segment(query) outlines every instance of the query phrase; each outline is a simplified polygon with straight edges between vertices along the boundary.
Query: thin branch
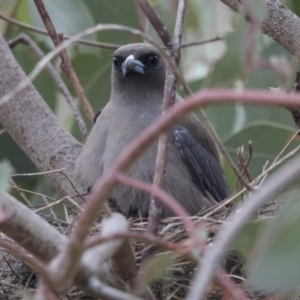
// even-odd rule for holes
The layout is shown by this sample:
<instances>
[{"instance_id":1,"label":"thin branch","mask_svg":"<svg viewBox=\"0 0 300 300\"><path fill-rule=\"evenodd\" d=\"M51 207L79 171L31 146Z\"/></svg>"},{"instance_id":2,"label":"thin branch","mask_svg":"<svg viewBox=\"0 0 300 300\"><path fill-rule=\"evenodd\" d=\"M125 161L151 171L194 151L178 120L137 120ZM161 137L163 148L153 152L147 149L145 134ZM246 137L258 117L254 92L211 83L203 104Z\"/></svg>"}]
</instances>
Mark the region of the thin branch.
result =
<instances>
[{"instance_id":1,"label":"thin branch","mask_svg":"<svg viewBox=\"0 0 300 300\"><path fill-rule=\"evenodd\" d=\"M143 11L156 31L163 42L166 46L168 48L172 47L171 46L171 42L172 38L170 34L167 30L167 29L158 16L155 12L154 10L147 0L136 0L136 2Z\"/></svg>"},{"instance_id":2,"label":"thin branch","mask_svg":"<svg viewBox=\"0 0 300 300\"><path fill-rule=\"evenodd\" d=\"M169 134L168 132L163 132L159 137L154 176L153 185L160 188L163 188L164 184L168 152ZM186 2L185 0L180 0L178 4L178 8L176 21L173 38L169 41L162 40L169 49L171 53L171 59L175 61L177 65L180 60L180 48L184 21ZM163 114L174 106L176 94L176 76L172 67L168 63L166 70L166 76L164 89L163 108L162 114ZM148 223L147 229L149 233L156 235L158 234L158 228L160 220L162 207L160 202L154 196L150 203ZM160 24L154 21L159 19L155 12L151 9L145 9L144 11L149 20L157 31L158 32L164 32L163 23ZM142 1L144 6L150 7L148 1ZM149 251L146 253L144 258L149 255Z\"/></svg>"},{"instance_id":3,"label":"thin branch","mask_svg":"<svg viewBox=\"0 0 300 300\"><path fill-rule=\"evenodd\" d=\"M113 239L131 239L141 241L143 241L149 244L153 244L160 247L173 251L180 251L181 255L183 251L182 248L186 250L186 245L181 245L177 243L168 242L155 236L154 236L147 234L142 234L138 232L129 232L127 233L120 233L114 234L110 236L104 237L98 234L88 237L86 241L85 242L85 248L87 249L94 246L104 243Z\"/></svg>"},{"instance_id":4,"label":"thin branch","mask_svg":"<svg viewBox=\"0 0 300 300\"><path fill-rule=\"evenodd\" d=\"M10 238L17 242L25 249L39 259L47 263L64 248L67 242L67 238L63 235L59 234L59 232L48 223L44 221L41 217L34 213L27 207L16 200L10 195L4 192L0 193L0 201L1 209L8 218L4 221L0 222L0 230ZM30 222L27 220L30 215Z\"/></svg>"},{"instance_id":5,"label":"thin branch","mask_svg":"<svg viewBox=\"0 0 300 300\"><path fill-rule=\"evenodd\" d=\"M69 249L66 253L60 257L62 261L67 258L64 256L71 251L81 251L88 232L89 228L97 217L104 202L110 197L113 187L116 183L114 178L116 174L125 170L138 158L142 151L141 149L146 149L160 132L165 130L183 114L187 113L199 105L203 105L214 102L233 102L237 101L246 103L267 104L274 104L283 103L292 105L300 101L300 96L277 93L268 94L264 92L256 91L246 91L246 92L226 90L204 90L188 98L186 102L180 104L167 112L155 122L137 136L123 151L116 161L113 167L104 174L95 184L93 193L88 198L85 210L78 218L74 226L74 230L71 234L68 248L74 248L73 250Z\"/></svg>"},{"instance_id":6,"label":"thin branch","mask_svg":"<svg viewBox=\"0 0 300 300\"><path fill-rule=\"evenodd\" d=\"M224 38L222 37L218 37L217 35L217 37L206 39L198 41L192 42L183 43L181 46L181 49L190 47L194 46L198 46L206 44L215 42L224 40Z\"/></svg>"},{"instance_id":7,"label":"thin branch","mask_svg":"<svg viewBox=\"0 0 300 300\"><path fill-rule=\"evenodd\" d=\"M186 4L186 0L179 0L178 5L177 11L177 15L172 42L172 51L177 65L179 64L180 58L180 52L182 36L184 22L185 16Z\"/></svg>"},{"instance_id":8,"label":"thin branch","mask_svg":"<svg viewBox=\"0 0 300 300\"><path fill-rule=\"evenodd\" d=\"M5 15L0 12L0 19L7 21L7 22L30 31L44 35L49 36L49 33L45 30L32 26L9 17ZM74 43L105 49L110 50L115 50L122 46L122 45L118 44L104 43L100 42L96 42L82 39L78 39L77 41L74 41ZM211 38L193 42L182 43L181 48L186 48L195 46L199 46L205 44L211 43L225 39L222 37L213 37L215 38ZM66 35L64 35L64 40L66 40L70 38L70 36Z\"/></svg>"},{"instance_id":9,"label":"thin branch","mask_svg":"<svg viewBox=\"0 0 300 300\"><path fill-rule=\"evenodd\" d=\"M28 252L17 244L8 240L1 238L0 239L0 247L2 248L8 253L12 255L26 263L29 266L44 279L49 280L49 275L45 264L39 259L33 256Z\"/></svg>"},{"instance_id":10,"label":"thin branch","mask_svg":"<svg viewBox=\"0 0 300 300\"><path fill-rule=\"evenodd\" d=\"M62 50L59 54L61 58L61 68L68 78L73 86L75 90L77 96L80 101L84 111L85 111L86 115L91 123L93 125L94 113L92 107L88 100L84 90L76 73L73 67L69 58L66 50L62 48ZM43 0L34 0L34 1L39 12L43 22L53 42L56 47L61 44L63 40L62 35L57 33L49 15L44 5Z\"/></svg>"},{"instance_id":11,"label":"thin branch","mask_svg":"<svg viewBox=\"0 0 300 300\"><path fill-rule=\"evenodd\" d=\"M266 0L267 15L262 23L261 29L263 33L271 37L275 41L281 45L291 53L298 58L300 58L300 18L285 6L278 0ZM246 20L250 22L255 22L255 17L251 12L251 5L249 8L249 1L231 0L219 0L235 11L239 12L244 15Z\"/></svg>"},{"instance_id":12,"label":"thin branch","mask_svg":"<svg viewBox=\"0 0 300 300\"><path fill-rule=\"evenodd\" d=\"M9 17L5 15L0 12L0 19L7 21L7 22L12 24L30 31L44 35L49 36L49 33L45 30L32 26ZM73 42L75 43L105 49L111 50L115 50L119 48L121 45L115 44L96 42L85 40L79 39ZM66 35L64 35L64 40L66 40L70 38L70 36Z\"/></svg>"},{"instance_id":13,"label":"thin branch","mask_svg":"<svg viewBox=\"0 0 300 300\"><path fill-rule=\"evenodd\" d=\"M187 98L185 102L179 104L159 118L152 124L143 131L125 148L117 159L113 167L100 178L95 185L94 193L90 196L84 213L80 216L76 225L76 229L73 233L82 242L84 239L89 227L95 219L101 207L102 203L109 196L113 186L115 183L113 178L117 172L122 172L141 155L143 149L150 145L160 132L165 130L175 122L181 115L185 114L194 109L199 105L203 106L207 104L218 103L231 103L236 101L246 103L271 105L284 103L287 105L294 105L300 101L300 95L288 95L285 93L268 93L260 91L249 90L245 91L233 91L225 90L203 90Z\"/></svg>"},{"instance_id":14,"label":"thin branch","mask_svg":"<svg viewBox=\"0 0 300 300\"><path fill-rule=\"evenodd\" d=\"M60 172L65 170L65 168L63 168L63 169L47 171L45 172L30 173L26 173L14 174L10 175L10 177L29 177L45 175L56 173L60 173Z\"/></svg>"},{"instance_id":15,"label":"thin branch","mask_svg":"<svg viewBox=\"0 0 300 300\"><path fill-rule=\"evenodd\" d=\"M14 16L21 2L20 0L14 0L12 6L10 7L10 11L8 13L9 16L12 17ZM2 29L2 32L1 33L4 38L9 28L10 23L6 23L6 25L5 23Z\"/></svg>"},{"instance_id":16,"label":"thin branch","mask_svg":"<svg viewBox=\"0 0 300 300\"><path fill-rule=\"evenodd\" d=\"M88 134L87 129L84 122L80 112L76 105L76 104L73 98L66 85L60 76L59 72L56 69L50 61L46 66L46 68L56 83L61 92L64 96L71 109L76 120L83 139L86 140ZM33 49L39 58L42 59L45 55L36 43L26 34L22 33L12 40L8 41L8 45L12 48L16 46L17 44L22 43L28 46Z\"/></svg>"},{"instance_id":17,"label":"thin branch","mask_svg":"<svg viewBox=\"0 0 300 300\"><path fill-rule=\"evenodd\" d=\"M68 242L67 237L61 234L52 226L24 205L3 191L0 195L1 217L0 230L10 238L17 242L29 252L28 258L24 256L24 261L30 263L30 259L40 260L44 263L48 263L57 260L56 256L60 256L60 254L66 246ZM119 284L119 279L110 269L103 265L104 256L106 261L110 260L113 254L112 250L117 251L117 247L123 241L118 241L116 245L110 245L106 243L102 245L85 249L85 253L80 261L75 280L75 284L81 287L85 292L89 293L90 288L85 284L95 276L105 282L121 289L125 287ZM127 224L125 217L115 213L123 222L116 223L114 219L110 219L106 227L104 223L102 235L106 230L106 235L112 235L118 232L127 232L128 226L124 229L124 224ZM68 281L57 284L56 280L60 270L53 275L48 268L47 271L48 277L47 282L55 291L63 285L67 285ZM11 252L22 259L21 253L17 253ZM45 271L41 270L41 275L44 276ZM98 255L101 247L101 255ZM36 271L40 271L37 266ZM98 293L98 297L102 295Z\"/></svg>"},{"instance_id":18,"label":"thin branch","mask_svg":"<svg viewBox=\"0 0 300 300\"><path fill-rule=\"evenodd\" d=\"M186 300L202 299L204 296L211 281L216 275L216 271L221 263L227 252L230 245L238 234L240 233L246 223L261 205L267 201L281 190L293 182L300 175L300 157L299 155L286 164L266 181L265 185L258 190L255 190L249 198L245 201L229 223L225 224L218 234L214 241L214 247L211 247L210 251L207 251L205 255L201 260L201 268L199 268L187 296Z\"/></svg>"},{"instance_id":19,"label":"thin branch","mask_svg":"<svg viewBox=\"0 0 300 300\"><path fill-rule=\"evenodd\" d=\"M187 231L192 238L195 246L202 250L204 253L206 250L206 246L205 242L201 240L197 232L196 227L192 220L188 214L185 210L173 197L169 195L163 190L155 185L151 185L142 181L136 180L122 174L118 173L114 177L121 183L150 193L167 205L173 210L175 214L181 217ZM230 280L223 281L223 277L226 272L219 268L219 273L216 275L219 281L232 295L236 295L240 296L236 299L243 300L247 300L247 298L242 290L233 284L234 283Z\"/></svg>"},{"instance_id":20,"label":"thin branch","mask_svg":"<svg viewBox=\"0 0 300 300\"><path fill-rule=\"evenodd\" d=\"M38 62L30 74L22 81L17 84L14 89L0 98L0 105L1 105L9 100L25 88L32 80L36 78L39 73L44 69L48 62L58 54L62 50L70 45L75 41L79 40L81 37L89 35L97 32L110 30L114 30L119 31L128 32L134 35L143 37L147 42L153 45L158 49L160 48L151 37L141 31L131 27L127 26L112 24L98 24L93 27L87 29L71 37L60 44L56 48L51 51L42 59ZM160 51L168 61L169 57L161 50ZM182 78L182 75L175 73L180 78Z\"/></svg>"},{"instance_id":21,"label":"thin branch","mask_svg":"<svg viewBox=\"0 0 300 300\"><path fill-rule=\"evenodd\" d=\"M168 194L160 187L153 185L147 183L139 180L133 179L127 176L120 173L115 173L114 177L117 181L125 185L128 185L136 189L146 191L151 194L157 199L167 205L177 216L181 217L187 231L194 241L195 244L199 244L204 246L203 240L200 240L196 228L194 224L190 218L190 216L178 201L176 201L173 197Z\"/></svg>"},{"instance_id":22,"label":"thin branch","mask_svg":"<svg viewBox=\"0 0 300 300\"><path fill-rule=\"evenodd\" d=\"M104 300L145 300L141 298L125 292L123 292L103 283L96 278L97 277L93 277L87 282L87 286L85 290L89 293L89 295L93 296L97 298L100 298Z\"/></svg>"},{"instance_id":23,"label":"thin branch","mask_svg":"<svg viewBox=\"0 0 300 300\"><path fill-rule=\"evenodd\" d=\"M177 16L174 33L174 38L170 41L164 37L167 33L169 35L164 26L155 12L147 0L135 0L140 6L159 35L167 48L171 51L171 57L175 57L177 63L179 62L180 52L179 54L180 47L181 37L184 19L185 7L185 0L179 0L178 7ZM200 114L210 134L217 145L220 151L226 159L233 170L237 177L249 191L251 188L240 172L238 168L229 154L218 135L205 112L201 107L199 109ZM175 70L176 76L181 82L186 92L191 96L193 93L189 86L178 70L177 66L171 63L172 70ZM159 214L159 207L153 207L154 203L155 202L151 201L150 212L157 213ZM164 100L166 96L166 89L171 87L171 83L174 79L174 86L177 78L169 78L170 85L165 84L165 89ZM166 77L170 76L170 77L174 76L171 71L167 69ZM158 158L164 154L157 155L157 159L156 163L164 161ZM161 143L166 143L166 137L162 136L161 139ZM150 230L150 226L154 226L152 220L149 225ZM175 49L173 44L174 40L176 44ZM163 148L158 149L163 153ZM161 35L160 32L164 32L164 35ZM149 212L150 220L152 215ZM174 51L174 50L176 50L176 55ZM163 171L164 169L163 165L162 167ZM170 60L167 61L170 63Z\"/></svg>"}]
</instances>

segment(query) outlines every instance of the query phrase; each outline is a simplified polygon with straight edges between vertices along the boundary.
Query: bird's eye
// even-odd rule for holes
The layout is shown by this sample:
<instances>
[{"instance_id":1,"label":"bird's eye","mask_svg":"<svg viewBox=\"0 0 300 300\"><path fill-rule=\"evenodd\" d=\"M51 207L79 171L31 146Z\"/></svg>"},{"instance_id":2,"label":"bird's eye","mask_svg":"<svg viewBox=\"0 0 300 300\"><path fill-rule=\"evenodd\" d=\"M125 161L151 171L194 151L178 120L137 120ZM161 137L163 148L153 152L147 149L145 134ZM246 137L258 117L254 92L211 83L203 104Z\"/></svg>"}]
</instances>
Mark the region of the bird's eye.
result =
<instances>
[{"instance_id":1,"label":"bird's eye","mask_svg":"<svg viewBox=\"0 0 300 300\"><path fill-rule=\"evenodd\" d=\"M148 63L152 65L156 65L158 62L158 55L154 54L150 54L152 55L149 55L147 59Z\"/></svg>"},{"instance_id":2,"label":"bird's eye","mask_svg":"<svg viewBox=\"0 0 300 300\"><path fill-rule=\"evenodd\" d=\"M120 59L118 57L114 56L113 58L113 62L114 66L118 66L120 62Z\"/></svg>"}]
</instances>

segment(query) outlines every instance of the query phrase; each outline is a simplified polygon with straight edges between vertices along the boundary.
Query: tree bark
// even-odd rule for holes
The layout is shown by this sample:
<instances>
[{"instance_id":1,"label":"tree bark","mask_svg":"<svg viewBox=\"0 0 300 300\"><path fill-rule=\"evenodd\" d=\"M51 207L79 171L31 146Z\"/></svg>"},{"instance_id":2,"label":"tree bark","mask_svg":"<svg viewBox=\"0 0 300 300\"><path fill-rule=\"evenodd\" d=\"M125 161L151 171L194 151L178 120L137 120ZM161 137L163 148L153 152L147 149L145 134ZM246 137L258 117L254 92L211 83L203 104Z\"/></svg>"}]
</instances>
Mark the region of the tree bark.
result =
<instances>
[{"instance_id":1,"label":"tree bark","mask_svg":"<svg viewBox=\"0 0 300 300\"><path fill-rule=\"evenodd\" d=\"M267 8L267 15L262 24L261 29L263 33L271 37L275 41L281 45L291 53L298 58L300 58L300 21L299 17L286 7L278 0L265 0ZM247 21L253 21L253 16L250 11L249 6L249 1L241 0L219 0L228 6L236 12L240 12L244 14Z\"/></svg>"},{"instance_id":2,"label":"tree bark","mask_svg":"<svg viewBox=\"0 0 300 300\"><path fill-rule=\"evenodd\" d=\"M4 127L14 140L33 162L40 171L47 171L65 168L64 172L72 181L72 173L76 159L80 152L81 148L81 144L77 141L68 133L65 130L32 84L29 84L26 88L19 93L13 98L0 106L0 121ZM0 68L1 72L0 87L0 97L13 90L16 85L26 77L26 75L21 68L13 56L4 39L0 36ZM61 174L54 173L47 176L54 187L64 195L72 195L76 194L66 177Z\"/></svg>"}]
</instances>

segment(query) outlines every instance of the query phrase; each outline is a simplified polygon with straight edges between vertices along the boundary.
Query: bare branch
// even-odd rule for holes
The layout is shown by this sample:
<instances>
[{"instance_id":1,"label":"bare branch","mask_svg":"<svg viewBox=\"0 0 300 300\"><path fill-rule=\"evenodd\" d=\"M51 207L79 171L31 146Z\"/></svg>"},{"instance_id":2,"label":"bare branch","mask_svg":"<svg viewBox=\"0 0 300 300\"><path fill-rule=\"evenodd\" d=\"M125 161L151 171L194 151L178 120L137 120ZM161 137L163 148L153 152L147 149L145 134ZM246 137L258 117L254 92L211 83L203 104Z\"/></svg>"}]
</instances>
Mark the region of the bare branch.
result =
<instances>
[{"instance_id":1,"label":"bare branch","mask_svg":"<svg viewBox=\"0 0 300 300\"><path fill-rule=\"evenodd\" d=\"M298 58L300 58L300 21L299 17L290 10L279 1L277 0L265 0L267 8L267 16L262 23L261 29L263 33L268 35L281 45L291 53ZM247 1L233 0L219 0L221 1L235 11L240 12L244 14L246 19L251 22L255 19L250 10Z\"/></svg>"},{"instance_id":2,"label":"bare branch","mask_svg":"<svg viewBox=\"0 0 300 300\"><path fill-rule=\"evenodd\" d=\"M172 196L168 195L163 189L155 185L151 185L145 182L134 179L122 174L118 173L115 176L116 180L123 184L128 185L140 190L146 191L151 194L157 199L165 204L171 208L176 215L182 218L182 222L184 223L186 230L193 239L195 244L202 244L203 242L199 239L199 235L198 235L194 224L191 220L189 215L179 202L175 200Z\"/></svg>"},{"instance_id":3,"label":"bare branch","mask_svg":"<svg viewBox=\"0 0 300 300\"><path fill-rule=\"evenodd\" d=\"M74 167L74 163L81 149L81 145L71 136L64 129L31 83L25 90L17 94L7 103L1 105L0 112L0 120L7 131L37 167L40 171L47 171L60 169L64 168L69 177L72 178L72 171ZM27 77L14 58L5 41L0 36L0 67L2 71L0 86L0 96L3 97L12 91L21 82L27 81ZM67 180L61 175L54 173L47 175L54 187L65 195L74 195L74 191Z\"/></svg>"},{"instance_id":4,"label":"bare branch","mask_svg":"<svg viewBox=\"0 0 300 300\"><path fill-rule=\"evenodd\" d=\"M111 30L121 31L130 33L134 35L143 37L145 40L159 49L159 47L150 36L146 34L141 31L131 27L113 24L98 24L95 26L87 29L75 35L69 39L63 42L58 46L50 52L41 60L39 62L35 67L31 73L22 81L19 84L15 85L13 89L0 98L0 105L1 105L9 100L25 88L29 83L31 81L45 68L46 64L62 50L70 45L75 41L79 40L81 37L92 34L96 32ZM168 57L165 53L164 56L168 61ZM178 74L179 78L183 77L179 74Z\"/></svg>"},{"instance_id":5,"label":"bare branch","mask_svg":"<svg viewBox=\"0 0 300 300\"><path fill-rule=\"evenodd\" d=\"M163 132L159 137L154 176L153 185L162 188L164 184L165 173L168 151L169 134L167 132ZM182 31L184 20L186 1L184 0L180 0L178 4L178 9L173 38L169 41L162 40L168 48L171 54L171 59L175 61L178 65L180 58L180 50ZM173 68L168 63L166 70L166 77L165 82L162 114L174 106L176 94L176 76ZM147 231L157 236L158 231L158 227L161 215L161 203L154 196L150 203L148 225ZM149 20L157 31L158 32L165 32L165 26L161 23L156 22L159 18L147 1L136 1L145 8L144 11Z\"/></svg>"},{"instance_id":6,"label":"bare branch","mask_svg":"<svg viewBox=\"0 0 300 300\"><path fill-rule=\"evenodd\" d=\"M285 93L268 94L263 92L255 91L239 92L227 90L216 90L206 91L204 90L187 99L188 101L180 104L167 112L155 122L137 136L123 151L116 161L114 166L99 179L94 186L93 192L87 201L86 209L78 218L74 226L74 230L71 235L71 240L70 247L82 247L90 226L96 218L100 210L103 203L108 199L115 184L115 175L125 170L138 158L142 151L141 149L146 149L160 132L165 130L183 114L185 114L199 105L203 105L214 102L227 102L242 101L245 103L268 104L276 104L284 102L287 105L292 105L296 103L300 100L300 95L291 95L287 96Z\"/></svg>"},{"instance_id":7,"label":"bare branch","mask_svg":"<svg viewBox=\"0 0 300 300\"><path fill-rule=\"evenodd\" d=\"M184 43L181 45L181 49L194 46L198 46L206 44L215 42L220 41L221 41L225 38L219 37L213 37L215 38L211 38L198 41Z\"/></svg>"},{"instance_id":8,"label":"bare branch","mask_svg":"<svg viewBox=\"0 0 300 300\"><path fill-rule=\"evenodd\" d=\"M33 269L33 270L46 279L48 278L48 273L45 266L42 261L33 256L28 252L15 243L6 239L0 238L0 247L2 248L8 253L23 261L24 262Z\"/></svg>"},{"instance_id":9,"label":"bare branch","mask_svg":"<svg viewBox=\"0 0 300 300\"><path fill-rule=\"evenodd\" d=\"M214 247L211 248L201 260L201 265L194 279L186 300L202 299L205 295L207 289L212 279L216 276L216 272L222 260L225 256L231 243L234 239L241 231L246 223L260 206L267 201L281 190L293 182L300 175L300 157L299 155L286 164L266 181L265 185L258 190L255 190L240 208L238 212L233 216L232 220L225 225L223 227L218 234L214 242Z\"/></svg>"},{"instance_id":10,"label":"bare branch","mask_svg":"<svg viewBox=\"0 0 300 300\"><path fill-rule=\"evenodd\" d=\"M66 246L68 241L66 237L60 233L48 223L10 195L6 193L0 193L0 200L1 215L0 230L10 238L15 241L35 257L28 256L27 252L12 246L12 244L8 245L0 240L0 245L4 245L14 255L22 259L31 266L52 286L54 285L55 291L64 288L67 282L57 282L58 276L62 271L60 267L56 274L51 274L48 269L44 268L42 262L47 263L54 259L51 265L58 261ZM85 285L93 278L100 279L114 287L124 289L124 283L112 271L112 266L116 266L119 259L117 255L119 247L124 243L123 239L116 241L109 241L98 246L92 247L85 251L79 266L75 280L75 284L79 286L88 293L91 288ZM128 226L124 217L116 213L113 217L107 220L103 227L102 238L121 232L128 233ZM135 265L131 265L131 269L127 263L128 270L122 270L124 276L123 280L127 283L128 274L134 274L134 269ZM127 252L125 256L130 257L130 253ZM103 294L97 293L98 298ZM114 258L114 252L116 257Z\"/></svg>"},{"instance_id":11,"label":"bare branch","mask_svg":"<svg viewBox=\"0 0 300 300\"><path fill-rule=\"evenodd\" d=\"M124 262L121 263L119 257L119 251L123 251L123 255L129 258L133 256L131 248L125 243L123 239L119 240L111 240L105 243L87 250L83 253L83 246L76 243L79 242L71 239L67 246L51 263L51 271L54 277L55 275L55 287L62 291L66 288L67 282L72 281L76 274L76 282L86 281L90 274L96 274L101 278L108 277L107 270L116 268L119 272L114 272L115 276L120 276L118 287L124 289L123 282L127 284L134 280L136 272L134 258L127 261L125 265L128 269L124 270ZM102 220L102 229L101 236L106 237L116 233L124 233L128 232L129 228L125 217L118 213L113 213L111 216ZM81 270L78 272L78 265L81 264ZM116 285L114 277L112 285ZM82 261L79 260L82 254Z\"/></svg>"},{"instance_id":12,"label":"bare branch","mask_svg":"<svg viewBox=\"0 0 300 300\"><path fill-rule=\"evenodd\" d=\"M41 260L47 263L65 247L67 240L67 238L59 233L56 229L36 214L35 214L28 208L15 199L7 193L0 193L0 201L1 209L7 217L4 221L0 222L0 228L2 232L21 245L25 249Z\"/></svg>"},{"instance_id":13,"label":"bare branch","mask_svg":"<svg viewBox=\"0 0 300 300\"><path fill-rule=\"evenodd\" d=\"M170 34L167 30L167 29L158 16L155 12L152 7L147 0L136 0L136 1L147 17L156 31L166 47L169 48L171 47L171 40L172 38Z\"/></svg>"},{"instance_id":14,"label":"bare branch","mask_svg":"<svg viewBox=\"0 0 300 300\"><path fill-rule=\"evenodd\" d=\"M7 22L25 29L30 31L44 35L49 36L49 33L45 30L32 26L29 25L9 17L5 15L0 12L0 19L7 21ZM115 50L121 46L122 45L114 44L97 42L86 40L79 39L73 42L75 43L95 47L112 50ZM66 35L64 35L64 40L66 40L70 38L70 36Z\"/></svg>"},{"instance_id":15,"label":"bare branch","mask_svg":"<svg viewBox=\"0 0 300 300\"><path fill-rule=\"evenodd\" d=\"M179 0L178 5L177 12L177 16L174 30L174 34L172 40L172 51L177 65L179 64L180 58L180 52L182 36L183 29L185 16L186 4L186 0Z\"/></svg>"},{"instance_id":16,"label":"bare branch","mask_svg":"<svg viewBox=\"0 0 300 300\"><path fill-rule=\"evenodd\" d=\"M13 17L18 9L19 6L21 2L20 0L14 0L10 8L9 12L6 13L11 17ZM7 23L2 27L2 31L1 34L4 38L9 28L10 25L11 24Z\"/></svg>"},{"instance_id":17,"label":"bare branch","mask_svg":"<svg viewBox=\"0 0 300 300\"><path fill-rule=\"evenodd\" d=\"M93 110L89 101L88 100L84 90L77 75L74 70L66 50L64 47L59 54L61 58L61 68L68 78L73 86L75 90L77 96L80 101L83 108L91 124L93 124L94 114ZM34 0L34 1L39 12L43 22L53 42L56 47L62 43L63 39L63 34L57 34L57 33L49 15L44 5L43 0Z\"/></svg>"},{"instance_id":18,"label":"bare branch","mask_svg":"<svg viewBox=\"0 0 300 300\"><path fill-rule=\"evenodd\" d=\"M78 125L80 131L84 141L88 136L87 129L84 122L80 112L76 105L76 104L72 96L64 82L60 76L60 75L54 66L49 62L46 66L46 68L54 80L57 84L61 92L64 96L68 103L73 113ZM36 43L26 34L22 33L12 40L8 41L8 44L11 48L15 47L18 43L22 43L27 45L33 49L41 60L45 55Z\"/></svg>"},{"instance_id":19,"label":"bare branch","mask_svg":"<svg viewBox=\"0 0 300 300\"><path fill-rule=\"evenodd\" d=\"M99 298L99 297L104 300L145 300L141 298L128 293L122 292L107 285L101 282L95 277L93 277L88 281L86 291L87 291L89 295Z\"/></svg>"}]
</instances>

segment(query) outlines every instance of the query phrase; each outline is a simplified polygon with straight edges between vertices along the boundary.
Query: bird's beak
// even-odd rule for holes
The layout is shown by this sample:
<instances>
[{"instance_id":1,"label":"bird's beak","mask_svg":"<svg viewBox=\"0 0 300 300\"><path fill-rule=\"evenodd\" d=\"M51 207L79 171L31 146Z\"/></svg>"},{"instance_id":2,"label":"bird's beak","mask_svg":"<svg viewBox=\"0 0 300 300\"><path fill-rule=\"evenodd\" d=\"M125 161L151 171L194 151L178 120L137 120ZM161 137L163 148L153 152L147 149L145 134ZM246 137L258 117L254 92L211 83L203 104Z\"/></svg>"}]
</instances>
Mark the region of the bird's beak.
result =
<instances>
[{"instance_id":1,"label":"bird's beak","mask_svg":"<svg viewBox=\"0 0 300 300\"><path fill-rule=\"evenodd\" d=\"M144 74L144 70L145 66L142 62L136 59L135 59L134 55L129 55L123 63L121 67L122 72L123 76L130 72L134 72L142 74Z\"/></svg>"}]
</instances>

